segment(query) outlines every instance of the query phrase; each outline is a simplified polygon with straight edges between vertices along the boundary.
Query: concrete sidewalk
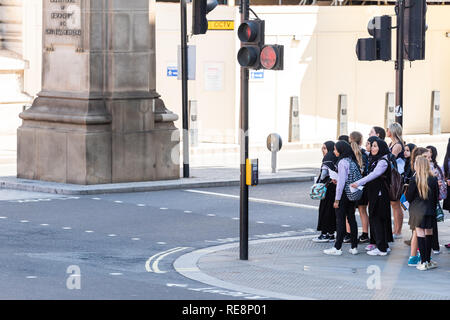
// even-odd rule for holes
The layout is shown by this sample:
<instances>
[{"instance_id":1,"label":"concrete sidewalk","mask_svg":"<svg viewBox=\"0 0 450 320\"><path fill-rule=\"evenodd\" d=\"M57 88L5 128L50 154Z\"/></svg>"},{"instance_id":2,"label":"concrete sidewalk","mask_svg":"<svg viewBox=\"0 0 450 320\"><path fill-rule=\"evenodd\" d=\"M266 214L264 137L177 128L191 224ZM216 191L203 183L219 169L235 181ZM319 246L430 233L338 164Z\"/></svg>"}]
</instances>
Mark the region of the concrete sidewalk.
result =
<instances>
[{"instance_id":1,"label":"concrete sidewalk","mask_svg":"<svg viewBox=\"0 0 450 320\"><path fill-rule=\"evenodd\" d=\"M438 268L426 271L421 271L407 265L410 248L404 244L403 239L409 239L410 231L405 224L403 238L390 245L392 252L384 257L366 255L365 244L358 247L360 253L352 256L348 251L350 245L344 244L342 256L327 256L321 251L331 247L332 243L315 243L311 241L314 236L277 238L251 241L249 245L249 261L239 261L239 243L233 243L191 252L177 259L174 264L175 269L186 277L213 286L252 294L271 299L301 300L305 299L334 300L450 300L450 250L442 246L450 241L450 221L447 213L447 220L439 224L439 235L441 246L441 253L437 255L432 254L432 259L438 263Z\"/></svg>"},{"instance_id":2,"label":"concrete sidewalk","mask_svg":"<svg viewBox=\"0 0 450 320\"><path fill-rule=\"evenodd\" d=\"M6 189L35 192L41 192L54 194L73 195L86 195L112 193L145 192L175 189L215 187L236 186L240 185L240 170L232 168L221 168L207 167L205 168L191 168L191 178L183 178L174 180L122 183L111 184L91 185L86 186L78 185L19 179L15 177L0 177L0 189ZM316 170L306 169L297 169L295 170L283 170L273 174L269 171L260 170L259 184L313 181L316 174Z\"/></svg>"}]
</instances>

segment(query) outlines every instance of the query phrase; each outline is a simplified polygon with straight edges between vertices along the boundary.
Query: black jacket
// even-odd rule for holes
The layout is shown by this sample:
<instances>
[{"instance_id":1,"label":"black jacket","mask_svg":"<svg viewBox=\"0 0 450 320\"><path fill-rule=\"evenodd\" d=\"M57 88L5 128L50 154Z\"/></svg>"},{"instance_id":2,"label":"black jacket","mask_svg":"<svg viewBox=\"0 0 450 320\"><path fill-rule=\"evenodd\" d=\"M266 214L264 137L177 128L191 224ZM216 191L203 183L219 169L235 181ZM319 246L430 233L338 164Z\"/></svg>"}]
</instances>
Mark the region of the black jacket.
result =
<instances>
[{"instance_id":1,"label":"black jacket","mask_svg":"<svg viewBox=\"0 0 450 320\"><path fill-rule=\"evenodd\" d=\"M429 176L428 181L427 180L429 189L428 195L428 199L426 200L421 199L417 187L416 180L416 176L411 178L410 182L406 196L407 201L411 204L414 200L418 200L422 202L426 208L425 215L436 215L436 211L437 209L439 192L438 181L436 177Z\"/></svg>"}]
</instances>

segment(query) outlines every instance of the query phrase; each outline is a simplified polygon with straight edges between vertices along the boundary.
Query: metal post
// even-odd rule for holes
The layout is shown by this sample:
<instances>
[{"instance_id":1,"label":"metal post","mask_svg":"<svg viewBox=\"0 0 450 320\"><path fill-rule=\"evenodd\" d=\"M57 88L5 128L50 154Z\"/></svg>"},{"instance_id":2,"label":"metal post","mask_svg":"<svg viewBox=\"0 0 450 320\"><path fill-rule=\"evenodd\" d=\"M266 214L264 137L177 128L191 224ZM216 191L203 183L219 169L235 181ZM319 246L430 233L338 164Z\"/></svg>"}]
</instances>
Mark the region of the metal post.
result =
<instances>
[{"instance_id":1,"label":"metal post","mask_svg":"<svg viewBox=\"0 0 450 320\"><path fill-rule=\"evenodd\" d=\"M397 58L395 66L396 72L396 111L395 121L403 126L403 90L404 68L404 20L405 4L404 0L398 0L397 3L398 8L397 15Z\"/></svg>"},{"instance_id":2,"label":"metal post","mask_svg":"<svg viewBox=\"0 0 450 320\"><path fill-rule=\"evenodd\" d=\"M181 61L182 95L182 111L183 133L183 178L189 178L189 126L188 103L188 83L187 46L187 27L186 0L180 0L181 14Z\"/></svg>"},{"instance_id":3,"label":"metal post","mask_svg":"<svg viewBox=\"0 0 450 320\"><path fill-rule=\"evenodd\" d=\"M241 67L241 86L240 127L241 160L240 169L241 173L240 188L240 260L248 260L248 219L249 221L248 212L248 187L246 183L246 161L249 157L248 146L249 142L248 135L248 126L249 86L249 72L247 68ZM241 23L249 19L249 0L241 0Z\"/></svg>"}]
</instances>

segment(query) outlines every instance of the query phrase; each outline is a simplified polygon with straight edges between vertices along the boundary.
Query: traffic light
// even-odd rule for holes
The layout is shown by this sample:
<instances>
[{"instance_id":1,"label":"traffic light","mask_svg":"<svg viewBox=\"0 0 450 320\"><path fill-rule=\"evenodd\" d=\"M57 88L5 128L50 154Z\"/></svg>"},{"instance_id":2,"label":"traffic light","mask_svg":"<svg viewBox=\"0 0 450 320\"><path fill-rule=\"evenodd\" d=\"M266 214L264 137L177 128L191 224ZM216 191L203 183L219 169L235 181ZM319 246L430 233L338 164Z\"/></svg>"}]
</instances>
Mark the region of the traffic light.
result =
<instances>
[{"instance_id":1,"label":"traffic light","mask_svg":"<svg viewBox=\"0 0 450 320\"><path fill-rule=\"evenodd\" d=\"M249 20L243 22L238 29L238 37L241 41L242 45L238 53L238 62L242 67L246 67L250 69L260 69L261 67L260 58L261 50L264 45L265 37L265 20Z\"/></svg>"},{"instance_id":2,"label":"traffic light","mask_svg":"<svg viewBox=\"0 0 450 320\"><path fill-rule=\"evenodd\" d=\"M249 20L243 22L238 29L238 36L242 44L241 48L238 52L238 62L243 67L251 69L283 70L284 56L284 46L280 45L265 45L265 20Z\"/></svg>"},{"instance_id":3,"label":"traffic light","mask_svg":"<svg viewBox=\"0 0 450 320\"><path fill-rule=\"evenodd\" d=\"M274 70L283 70L284 46L280 45L265 45L262 49L260 55L260 62L263 69Z\"/></svg>"},{"instance_id":4,"label":"traffic light","mask_svg":"<svg viewBox=\"0 0 450 320\"><path fill-rule=\"evenodd\" d=\"M419 60L425 60L425 34L427 29L426 22L426 15L427 7L426 0L405 0L404 27L404 58L410 61Z\"/></svg>"},{"instance_id":5,"label":"traffic light","mask_svg":"<svg viewBox=\"0 0 450 320\"><path fill-rule=\"evenodd\" d=\"M208 13L212 11L218 4L217 0L192 0L192 10L193 14L192 25L192 31L193 35L204 34L208 31L208 21L206 17Z\"/></svg>"},{"instance_id":6,"label":"traffic light","mask_svg":"<svg viewBox=\"0 0 450 320\"><path fill-rule=\"evenodd\" d=\"M368 22L368 31L372 38L358 39L356 50L358 60L363 61L371 61L378 60L387 61L391 60L392 52L392 17L385 15L381 16L375 17Z\"/></svg>"}]
</instances>

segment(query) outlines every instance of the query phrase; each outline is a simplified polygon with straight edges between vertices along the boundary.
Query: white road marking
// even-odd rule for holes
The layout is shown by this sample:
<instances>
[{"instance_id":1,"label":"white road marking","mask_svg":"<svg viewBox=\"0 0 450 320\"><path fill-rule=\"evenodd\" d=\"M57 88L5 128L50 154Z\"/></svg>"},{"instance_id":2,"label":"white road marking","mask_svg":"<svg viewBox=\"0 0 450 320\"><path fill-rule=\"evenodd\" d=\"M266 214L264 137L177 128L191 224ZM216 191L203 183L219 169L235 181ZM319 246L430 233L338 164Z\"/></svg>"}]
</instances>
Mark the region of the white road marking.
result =
<instances>
[{"instance_id":1,"label":"white road marking","mask_svg":"<svg viewBox=\"0 0 450 320\"><path fill-rule=\"evenodd\" d=\"M318 206L314 206L302 204L287 202L278 201L263 199L249 197L249 201L254 202L260 203L264 203L276 205L291 207L301 208L305 209L318 210L319 208ZM236 196L234 195L203 191L195 190L185 190L183 191L194 193L209 195L238 199L240 198L240 196Z\"/></svg>"},{"instance_id":2,"label":"white road marking","mask_svg":"<svg viewBox=\"0 0 450 320\"><path fill-rule=\"evenodd\" d=\"M94 233L94 231L90 230L86 230L85 233Z\"/></svg>"},{"instance_id":3,"label":"white road marking","mask_svg":"<svg viewBox=\"0 0 450 320\"><path fill-rule=\"evenodd\" d=\"M208 214L208 216L213 217L217 216L214 214Z\"/></svg>"},{"instance_id":4,"label":"white road marking","mask_svg":"<svg viewBox=\"0 0 450 320\"><path fill-rule=\"evenodd\" d=\"M97 201L102 199L100 198L90 198L93 200L97 200Z\"/></svg>"},{"instance_id":5,"label":"white road marking","mask_svg":"<svg viewBox=\"0 0 450 320\"><path fill-rule=\"evenodd\" d=\"M161 206L160 210L168 210L168 208L162 207Z\"/></svg>"},{"instance_id":6,"label":"white road marking","mask_svg":"<svg viewBox=\"0 0 450 320\"><path fill-rule=\"evenodd\" d=\"M118 235L114 234L110 234L107 236L112 237L116 237Z\"/></svg>"},{"instance_id":7,"label":"white road marking","mask_svg":"<svg viewBox=\"0 0 450 320\"><path fill-rule=\"evenodd\" d=\"M169 287L180 287L185 288L188 286L185 284L177 284L167 283L166 286Z\"/></svg>"},{"instance_id":8,"label":"white road marking","mask_svg":"<svg viewBox=\"0 0 450 320\"><path fill-rule=\"evenodd\" d=\"M260 224L264 224L264 222L262 221L258 221L255 223Z\"/></svg>"},{"instance_id":9,"label":"white road marking","mask_svg":"<svg viewBox=\"0 0 450 320\"><path fill-rule=\"evenodd\" d=\"M190 211L186 210L186 211L183 212L185 213L192 213L192 211Z\"/></svg>"},{"instance_id":10,"label":"white road marking","mask_svg":"<svg viewBox=\"0 0 450 320\"><path fill-rule=\"evenodd\" d=\"M49 224L39 224L42 226L49 226Z\"/></svg>"},{"instance_id":11,"label":"white road marking","mask_svg":"<svg viewBox=\"0 0 450 320\"><path fill-rule=\"evenodd\" d=\"M123 201L114 201L114 202L119 204L123 203Z\"/></svg>"},{"instance_id":12,"label":"white road marking","mask_svg":"<svg viewBox=\"0 0 450 320\"><path fill-rule=\"evenodd\" d=\"M288 228L292 226L289 225L282 225L282 227Z\"/></svg>"},{"instance_id":13,"label":"white road marking","mask_svg":"<svg viewBox=\"0 0 450 320\"><path fill-rule=\"evenodd\" d=\"M162 245L168 244L165 242L157 242L157 244Z\"/></svg>"},{"instance_id":14,"label":"white road marking","mask_svg":"<svg viewBox=\"0 0 450 320\"><path fill-rule=\"evenodd\" d=\"M73 228L69 227L64 227L62 229L66 230L70 230Z\"/></svg>"},{"instance_id":15,"label":"white road marking","mask_svg":"<svg viewBox=\"0 0 450 320\"><path fill-rule=\"evenodd\" d=\"M137 206L141 207L145 207L147 205L143 204L137 204Z\"/></svg>"},{"instance_id":16,"label":"white road marking","mask_svg":"<svg viewBox=\"0 0 450 320\"><path fill-rule=\"evenodd\" d=\"M139 241L141 239L139 238L132 238L131 240L135 241Z\"/></svg>"},{"instance_id":17,"label":"white road marking","mask_svg":"<svg viewBox=\"0 0 450 320\"><path fill-rule=\"evenodd\" d=\"M24 223L29 223L29 221L27 220L22 220L19 222Z\"/></svg>"},{"instance_id":18,"label":"white road marking","mask_svg":"<svg viewBox=\"0 0 450 320\"><path fill-rule=\"evenodd\" d=\"M240 218L235 217L233 218L231 219L233 220L240 220Z\"/></svg>"},{"instance_id":19,"label":"white road marking","mask_svg":"<svg viewBox=\"0 0 450 320\"><path fill-rule=\"evenodd\" d=\"M38 277L36 276L28 276L25 278L30 279L35 279Z\"/></svg>"},{"instance_id":20,"label":"white road marking","mask_svg":"<svg viewBox=\"0 0 450 320\"><path fill-rule=\"evenodd\" d=\"M158 266L159 262L168 255L188 249L190 248L188 247L177 247L156 254L151 257L146 261L145 268L147 272L162 273L166 273L166 271L161 271ZM152 263L153 258L154 259L156 260Z\"/></svg>"},{"instance_id":21,"label":"white road marking","mask_svg":"<svg viewBox=\"0 0 450 320\"><path fill-rule=\"evenodd\" d=\"M7 217L2 217L4 216L0 217L0 219L7 219Z\"/></svg>"},{"instance_id":22,"label":"white road marking","mask_svg":"<svg viewBox=\"0 0 450 320\"><path fill-rule=\"evenodd\" d=\"M123 275L123 273L108 273L113 276L118 276Z\"/></svg>"}]
</instances>

